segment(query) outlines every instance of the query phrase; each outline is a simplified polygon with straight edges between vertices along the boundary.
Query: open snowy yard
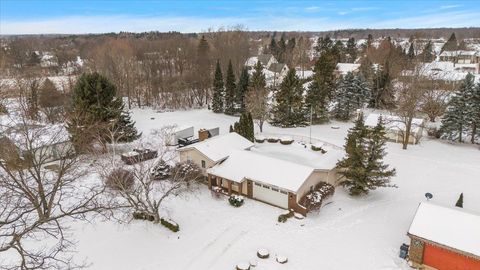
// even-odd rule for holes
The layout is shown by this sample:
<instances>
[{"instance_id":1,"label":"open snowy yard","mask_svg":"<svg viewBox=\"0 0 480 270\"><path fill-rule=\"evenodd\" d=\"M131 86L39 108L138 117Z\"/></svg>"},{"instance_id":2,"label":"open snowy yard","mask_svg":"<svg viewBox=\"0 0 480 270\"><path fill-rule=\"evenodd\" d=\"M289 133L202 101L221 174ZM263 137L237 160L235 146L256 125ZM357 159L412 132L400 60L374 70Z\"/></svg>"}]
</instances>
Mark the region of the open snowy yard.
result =
<instances>
[{"instance_id":1,"label":"open snowy yard","mask_svg":"<svg viewBox=\"0 0 480 270\"><path fill-rule=\"evenodd\" d=\"M277 223L277 216L285 211L250 199L240 208L232 208L225 198L214 199L206 187L185 199L174 198L166 203L163 215L169 216L180 224L180 232L175 234L159 225L137 221L124 225L119 225L113 222L99 222L95 224L74 224L75 234L78 244L78 258L85 258L92 264L90 269L100 270L109 269L170 269L174 270L201 269L233 269L237 263L254 259L259 262L255 269L264 270L303 269L366 269L410 269L398 256L400 245L408 240L406 233L418 203L425 200L424 194L431 191L434 203L453 206L460 193L464 192L464 208L480 213L480 150L472 145L454 145L424 138L420 145L410 146L408 150L402 150L400 144L388 143L388 155L385 161L397 169L397 176L392 179L398 188L379 189L366 197L352 198L340 187L336 190L332 203L324 207L319 214L312 214L303 220L290 219L285 223ZM202 110L165 113L157 113L152 110L134 110L133 116L139 130L148 135L150 130L169 124L192 125L196 128L220 126L220 133L228 132L228 128L237 118ZM332 123L311 128L313 137L341 146L351 123ZM266 125L264 132L308 136L310 128L282 129ZM308 156L294 151L305 151L297 147L288 158L295 159L299 162L312 162L318 153L309 152ZM275 146L259 145L257 150L272 155L280 154L285 150L276 147L294 147L281 145ZM256 258L256 252L260 247L270 250L270 259L263 260ZM275 253L288 257L288 263L282 265L275 262ZM333 130L333 125L341 127Z\"/></svg>"}]
</instances>

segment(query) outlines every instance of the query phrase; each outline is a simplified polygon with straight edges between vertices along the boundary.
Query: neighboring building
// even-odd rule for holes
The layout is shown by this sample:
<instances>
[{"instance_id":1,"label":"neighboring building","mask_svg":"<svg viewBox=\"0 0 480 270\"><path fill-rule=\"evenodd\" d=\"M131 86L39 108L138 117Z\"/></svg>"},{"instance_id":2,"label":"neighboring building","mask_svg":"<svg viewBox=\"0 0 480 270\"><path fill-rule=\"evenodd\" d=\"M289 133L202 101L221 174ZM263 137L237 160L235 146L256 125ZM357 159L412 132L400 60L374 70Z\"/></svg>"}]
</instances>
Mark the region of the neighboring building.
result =
<instances>
[{"instance_id":1,"label":"neighboring building","mask_svg":"<svg viewBox=\"0 0 480 270\"><path fill-rule=\"evenodd\" d=\"M401 117L393 115L384 115L380 114L370 113L365 120L365 125L372 128L376 126L378 122L380 116L384 122L386 130L386 135L389 141L402 143L405 133L405 124ZM417 144L421 138L423 134L423 130L425 123L424 119L418 118L413 118L411 126L411 130L409 140L409 144Z\"/></svg>"},{"instance_id":2,"label":"neighboring building","mask_svg":"<svg viewBox=\"0 0 480 270\"><path fill-rule=\"evenodd\" d=\"M473 270L480 269L480 215L469 212L461 208L455 207L447 207L436 205L429 203L421 203L416 212L407 234L411 240L409 251L409 258L414 267L421 269L452 270Z\"/></svg>"},{"instance_id":3,"label":"neighboring building","mask_svg":"<svg viewBox=\"0 0 480 270\"><path fill-rule=\"evenodd\" d=\"M265 76L267 85L271 86L275 86L282 82L289 70L287 65L283 63L279 63L273 55L269 54L264 54L262 55L254 56L247 59L245 65L249 71L250 74L252 74L254 70L255 65L259 62L263 65L263 72Z\"/></svg>"},{"instance_id":4,"label":"neighboring building","mask_svg":"<svg viewBox=\"0 0 480 270\"><path fill-rule=\"evenodd\" d=\"M12 147L15 147L15 151L21 159L31 158L33 155L38 160L42 160L42 162L54 161L74 154L74 148L70 141L68 132L63 125L56 125L44 126L34 125L24 126L23 124L19 124L1 132L0 135L0 148L12 151Z\"/></svg>"},{"instance_id":5,"label":"neighboring building","mask_svg":"<svg viewBox=\"0 0 480 270\"><path fill-rule=\"evenodd\" d=\"M360 66L360 64L348 63L338 63L334 71L335 76L338 77L343 76L350 72L354 73L358 73Z\"/></svg>"},{"instance_id":6,"label":"neighboring building","mask_svg":"<svg viewBox=\"0 0 480 270\"><path fill-rule=\"evenodd\" d=\"M192 161L201 167L204 171L209 168L217 164L227 158L232 151L237 150L246 150L254 146L254 144L248 140L234 132L206 139L179 149L178 150L181 162L189 160Z\"/></svg>"},{"instance_id":7,"label":"neighboring building","mask_svg":"<svg viewBox=\"0 0 480 270\"><path fill-rule=\"evenodd\" d=\"M443 51L440 55L439 57L440 61L447 61L452 62L458 64L469 64L480 63L480 53L475 51L457 50L455 51Z\"/></svg>"},{"instance_id":8,"label":"neighboring building","mask_svg":"<svg viewBox=\"0 0 480 270\"><path fill-rule=\"evenodd\" d=\"M285 209L292 209L306 216L307 209L298 202L321 182L325 182L334 186L338 184L338 176L336 172L336 164L344 155L343 150L326 147L326 152L319 155L319 161L313 166L308 166L259 153L252 142L233 132L204 140L204 141L179 149L181 161L191 160L202 167L208 177L208 184L210 189L220 189L227 194L238 194L270 204Z\"/></svg>"}]
</instances>

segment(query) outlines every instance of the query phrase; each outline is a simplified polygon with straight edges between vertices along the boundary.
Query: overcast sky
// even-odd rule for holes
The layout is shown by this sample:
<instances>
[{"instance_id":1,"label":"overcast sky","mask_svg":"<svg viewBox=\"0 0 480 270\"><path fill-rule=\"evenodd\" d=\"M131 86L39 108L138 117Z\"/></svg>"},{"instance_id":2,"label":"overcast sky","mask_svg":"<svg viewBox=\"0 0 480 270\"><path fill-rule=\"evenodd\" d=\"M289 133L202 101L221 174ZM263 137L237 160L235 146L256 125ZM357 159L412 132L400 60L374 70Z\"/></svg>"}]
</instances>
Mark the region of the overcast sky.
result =
<instances>
[{"instance_id":1,"label":"overcast sky","mask_svg":"<svg viewBox=\"0 0 480 270\"><path fill-rule=\"evenodd\" d=\"M352 28L421 28L444 27L480 27L480 5L478 0L464 1L437 1L433 0L417 1L408 0L398 1L387 0L383 1L341 1L254 1L250 0L238 1L199 1L104 0L0 0L0 34L83 33L97 33L127 31L135 32L152 31L165 31L198 32L221 27L231 27L237 25L242 25L249 30L302 31L316 31Z\"/></svg>"}]
</instances>

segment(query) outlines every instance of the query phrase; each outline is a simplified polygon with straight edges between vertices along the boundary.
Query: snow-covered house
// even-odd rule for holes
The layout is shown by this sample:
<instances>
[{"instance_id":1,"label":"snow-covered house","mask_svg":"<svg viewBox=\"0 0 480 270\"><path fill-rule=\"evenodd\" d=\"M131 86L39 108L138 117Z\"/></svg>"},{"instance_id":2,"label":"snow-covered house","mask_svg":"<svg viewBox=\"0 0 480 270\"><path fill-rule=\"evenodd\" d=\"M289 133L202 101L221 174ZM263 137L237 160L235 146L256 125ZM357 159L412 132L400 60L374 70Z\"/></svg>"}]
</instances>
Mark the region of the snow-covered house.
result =
<instances>
[{"instance_id":1,"label":"snow-covered house","mask_svg":"<svg viewBox=\"0 0 480 270\"><path fill-rule=\"evenodd\" d=\"M44 162L54 161L74 154L74 148L70 141L69 134L65 126L59 124L46 126L34 125L16 124L18 125L3 130L0 134L1 143L0 148L4 149L12 150L10 147L14 146L16 154L22 159L32 158L33 157Z\"/></svg>"},{"instance_id":2,"label":"snow-covered house","mask_svg":"<svg viewBox=\"0 0 480 270\"><path fill-rule=\"evenodd\" d=\"M470 64L479 63L480 61L480 53L476 51L458 50L454 50L456 51L443 51L439 56L440 61L447 61L452 62L458 64Z\"/></svg>"},{"instance_id":3,"label":"snow-covered house","mask_svg":"<svg viewBox=\"0 0 480 270\"><path fill-rule=\"evenodd\" d=\"M248 140L234 132L227 134L210 138L178 149L180 157L180 161L192 161L201 167L204 171L222 161L228 157L233 150L246 150L254 146L254 144Z\"/></svg>"},{"instance_id":4,"label":"snow-covered house","mask_svg":"<svg viewBox=\"0 0 480 270\"><path fill-rule=\"evenodd\" d=\"M394 115L382 114L370 113L365 120L365 125L372 128L376 126L380 117L381 117L385 125L386 131L386 135L389 141L402 143L405 133L406 128L405 121L401 117ZM423 134L423 129L425 124L425 120L420 118L413 118L412 120L410 136L409 137L409 144L417 144L421 138Z\"/></svg>"},{"instance_id":5,"label":"snow-covered house","mask_svg":"<svg viewBox=\"0 0 480 270\"><path fill-rule=\"evenodd\" d=\"M463 269L480 269L480 214L473 213L457 207L446 207L424 202L419 205L407 234L411 241L409 249L409 257L414 266L423 269L436 269L440 270Z\"/></svg>"},{"instance_id":6,"label":"snow-covered house","mask_svg":"<svg viewBox=\"0 0 480 270\"><path fill-rule=\"evenodd\" d=\"M360 64L350 63L338 63L334 71L335 76L339 77L345 75L350 72L355 73L359 72Z\"/></svg>"},{"instance_id":7,"label":"snow-covered house","mask_svg":"<svg viewBox=\"0 0 480 270\"><path fill-rule=\"evenodd\" d=\"M259 62L260 62L265 69L267 69L273 64L278 62L275 57L271 54L261 54L263 55L253 56L249 58L248 58L245 64L245 65L249 70L253 70L258 61Z\"/></svg>"},{"instance_id":8,"label":"snow-covered house","mask_svg":"<svg viewBox=\"0 0 480 270\"><path fill-rule=\"evenodd\" d=\"M282 82L284 77L285 77L289 70L287 65L283 63L279 63L273 55L269 54L264 54L262 55L254 56L247 59L245 65L249 71L250 74L252 74L254 70L255 65L259 62L261 63L263 68L263 72L265 76L267 85L277 85Z\"/></svg>"}]
</instances>

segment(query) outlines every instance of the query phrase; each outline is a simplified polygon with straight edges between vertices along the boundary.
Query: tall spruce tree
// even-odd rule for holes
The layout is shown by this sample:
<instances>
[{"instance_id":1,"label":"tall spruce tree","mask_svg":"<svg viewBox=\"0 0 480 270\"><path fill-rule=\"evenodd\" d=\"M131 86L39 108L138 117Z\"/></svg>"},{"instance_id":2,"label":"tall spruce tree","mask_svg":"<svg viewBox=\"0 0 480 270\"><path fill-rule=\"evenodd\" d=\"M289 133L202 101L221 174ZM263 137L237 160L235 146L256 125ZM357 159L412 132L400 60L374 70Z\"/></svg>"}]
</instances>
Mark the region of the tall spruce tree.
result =
<instances>
[{"instance_id":1,"label":"tall spruce tree","mask_svg":"<svg viewBox=\"0 0 480 270\"><path fill-rule=\"evenodd\" d=\"M220 113L224 111L224 91L225 93L223 78L221 67L219 61L217 60L215 73L214 76L213 87L212 108L213 112L218 113Z\"/></svg>"},{"instance_id":2,"label":"tall spruce tree","mask_svg":"<svg viewBox=\"0 0 480 270\"><path fill-rule=\"evenodd\" d=\"M352 36L347 42L346 51L347 57L348 55L347 60L349 63L353 63L356 61L357 57L357 51L355 39Z\"/></svg>"},{"instance_id":3,"label":"tall spruce tree","mask_svg":"<svg viewBox=\"0 0 480 270\"><path fill-rule=\"evenodd\" d=\"M414 59L415 57L415 53L414 46L413 42L411 42L408 50L407 57L410 59Z\"/></svg>"},{"instance_id":4,"label":"tall spruce tree","mask_svg":"<svg viewBox=\"0 0 480 270\"><path fill-rule=\"evenodd\" d=\"M443 116L442 123L440 130L444 138L455 141L464 142L464 135L469 129L471 124L472 106L470 106L469 99L472 97L471 94L474 90L474 75L468 74L458 89L450 100L448 104L447 110Z\"/></svg>"},{"instance_id":5,"label":"tall spruce tree","mask_svg":"<svg viewBox=\"0 0 480 270\"><path fill-rule=\"evenodd\" d=\"M381 118L376 126L371 131L364 125L363 114L356 121L354 127L350 129L347 136L345 145L346 157L337 163L337 167L340 168L340 174L346 178L341 183L344 187L348 189L349 193L354 196L368 194L370 190L374 190L378 187L390 187L390 178L395 175L395 169L388 169L388 165L383 163L383 159L386 153L385 148L386 140L385 129Z\"/></svg>"},{"instance_id":6,"label":"tall spruce tree","mask_svg":"<svg viewBox=\"0 0 480 270\"><path fill-rule=\"evenodd\" d=\"M477 138L480 137L480 81L475 87L471 88L470 93L467 98L467 106L469 109L469 116L468 116L471 128L471 142L472 144L476 142Z\"/></svg>"},{"instance_id":7,"label":"tall spruce tree","mask_svg":"<svg viewBox=\"0 0 480 270\"><path fill-rule=\"evenodd\" d=\"M458 48L458 43L456 38L455 33L452 33L448 40L447 41L442 48L442 51L450 51L457 50Z\"/></svg>"},{"instance_id":8,"label":"tall spruce tree","mask_svg":"<svg viewBox=\"0 0 480 270\"><path fill-rule=\"evenodd\" d=\"M245 138L253 142L254 140L254 126L252 117L250 113L243 113L240 117L239 121L234 123L233 130L234 131Z\"/></svg>"},{"instance_id":9,"label":"tall spruce tree","mask_svg":"<svg viewBox=\"0 0 480 270\"><path fill-rule=\"evenodd\" d=\"M225 86L225 114L232 115L235 113L235 96L236 90L235 77L233 69L231 60L229 60L226 77Z\"/></svg>"},{"instance_id":10,"label":"tall spruce tree","mask_svg":"<svg viewBox=\"0 0 480 270\"><path fill-rule=\"evenodd\" d=\"M249 75L247 67L244 67L241 73L236 87L235 102L235 107L237 108L237 112L242 113L245 111L245 100L249 85Z\"/></svg>"},{"instance_id":11,"label":"tall spruce tree","mask_svg":"<svg viewBox=\"0 0 480 270\"><path fill-rule=\"evenodd\" d=\"M361 75L354 75L353 73L349 72L342 78L338 84L335 97L335 105L333 110L333 114L335 118L340 120L345 121L349 120L353 116L355 111L364 107L370 95L370 90L366 82Z\"/></svg>"},{"instance_id":12,"label":"tall spruce tree","mask_svg":"<svg viewBox=\"0 0 480 270\"><path fill-rule=\"evenodd\" d=\"M112 139L106 130L112 130L115 141L126 142L130 142L140 137L129 114L124 108L122 99L116 96L116 87L105 77L97 73L83 73L77 81L73 90L71 110L68 128L77 149L86 147L98 138L94 137L104 135L104 139L108 141ZM92 133L92 127L99 129L104 129L106 131L97 130L97 134Z\"/></svg>"},{"instance_id":13,"label":"tall spruce tree","mask_svg":"<svg viewBox=\"0 0 480 270\"><path fill-rule=\"evenodd\" d=\"M432 62L434 59L433 49L432 42L429 40L425 46L423 50L421 55L423 59L423 62Z\"/></svg>"},{"instance_id":14,"label":"tall spruce tree","mask_svg":"<svg viewBox=\"0 0 480 270\"><path fill-rule=\"evenodd\" d=\"M312 122L315 124L321 124L329 121L328 107L329 101L332 98L334 89L334 75L333 71L335 70L336 64L334 57L330 53L326 52L321 54L315 65L314 70L313 80L309 87L306 97L306 103L312 110Z\"/></svg>"},{"instance_id":15,"label":"tall spruce tree","mask_svg":"<svg viewBox=\"0 0 480 270\"><path fill-rule=\"evenodd\" d=\"M275 104L273 108L273 115L272 124L283 127L289 127L302 126L306 125L306 121L305 104L303 100L303 87L298 78L295 69L290 69L281 84L278 91L274 93Z\"/></svg>"},{"instance_id":16,"label":"tall spruce tree","mask_svg":"<svg viewBox=\"0 0 480 270\"><path fill-rule=\"evenodd\" d=\"M372 79L372 88L370 100L369 105L371 108L382 109L390 109L394 108L395 104L395 97L393 92L392 81L392 77L390 73L389 63L387 62L384 68L377 68L374 72Z\"/></svg>"}]
</instances>

